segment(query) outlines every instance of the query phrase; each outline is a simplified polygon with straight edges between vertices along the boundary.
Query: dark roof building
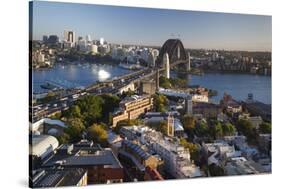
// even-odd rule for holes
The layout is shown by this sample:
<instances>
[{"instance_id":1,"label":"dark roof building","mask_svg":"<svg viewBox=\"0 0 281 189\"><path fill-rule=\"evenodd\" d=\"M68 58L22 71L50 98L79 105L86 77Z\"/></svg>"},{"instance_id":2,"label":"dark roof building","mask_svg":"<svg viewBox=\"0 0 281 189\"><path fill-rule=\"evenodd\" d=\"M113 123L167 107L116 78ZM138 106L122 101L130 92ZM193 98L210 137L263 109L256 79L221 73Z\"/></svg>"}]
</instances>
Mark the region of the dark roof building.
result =
<instances>
[{"instance_id":1,"label":"dark roof building","mask_svg":"<svg viewBox=\"0 0 281 189\"><path fill-rule=\"evenodd\" d=\"M82 168L88 170L88 184L97 183L102 183L123 182L124 176L123 167L119 161L113 153L111 149L107 148L105 149L98 147L94 146L92 142L86 141L82 141L78 143L73 145L61 145L56 151L56 153L42 164L42 168L62 168L66 169L71 168Z\"/></svg>"},{"instance_id":2,"label":"dark roof building","mask_svg":"<svg viewBox=\"0 0 281 189\"><path fill-rule=\"evenodd\" d=\"M263 120L267 121L271 121L271 105L262 103L263 102L256 101L252 101L254 102L244 102L243 104L246 109L254 116L261 116Z\"/></svg>"},{"instance_id":3,"label":"dark roof building","mask_svg":"<svg viewBox=\"0 0 281 189\"><path fill-rule=\"evenodd\" d=\"M87 171L84 169L79 168L77 169L65 169L67 170L61 169L42 169L35 172L34 173L31 187L39 188L42 187L48 187L69 186L86 186L87 184Z\"/></svg>"}]
</instances>

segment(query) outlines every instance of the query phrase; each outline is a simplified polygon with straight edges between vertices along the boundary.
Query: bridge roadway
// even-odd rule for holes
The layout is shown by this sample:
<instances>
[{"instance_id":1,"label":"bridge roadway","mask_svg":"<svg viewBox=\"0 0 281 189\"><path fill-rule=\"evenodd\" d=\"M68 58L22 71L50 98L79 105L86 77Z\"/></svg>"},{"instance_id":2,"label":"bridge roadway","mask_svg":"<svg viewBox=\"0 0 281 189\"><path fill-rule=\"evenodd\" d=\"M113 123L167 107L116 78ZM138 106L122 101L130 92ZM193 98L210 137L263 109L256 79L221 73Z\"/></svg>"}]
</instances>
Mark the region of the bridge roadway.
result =
<instances>
[{"instance_id":1,"label":"bridge roadway","mask_svg":"<svg viewBox=\"0 0 281 189\"><path fill-rule=\"evenodd\" d=\"M135 83L151 75L151 73L155 74L156 73L153 69L149 69L147 68L142 70L132 73L110 80L92 85L82 90L68 94L50 102L46 103L36 104L32 107L30 107L30 111L32 111L32 122L35 122L45 117L47 117L55 113L66 109L72 105L77 100L84 96L89 95L94 95L110 93L113 94L117 94L119 90L120 89L125 86L128 85L133 82Z\"/></svg>"},{"instance_id":2,"label":"bridge roadway","mask_svg":"<svg viewBox=\"0 0 281 189\"><path fill-rule=\"evenodd\" d=\"M45 117L47 117L57 112L68 109L74 102L84 96L88 95L109 94L107 93L113 94L117 94L121 88L132 83L137 83L146 78L149 78L156 75L157 69L146 68L141 70L109 80L91 85L83 90L79 90L76 92L71 93L61 97L60 98L47 103L37 104L29 108L32 113L32 122L35 122ZM181 63L184 63L184 61L177 61L169 66L172 67ZM160 73L165 70L165 68L159 68Z\"/></svg>"}]
</instances>

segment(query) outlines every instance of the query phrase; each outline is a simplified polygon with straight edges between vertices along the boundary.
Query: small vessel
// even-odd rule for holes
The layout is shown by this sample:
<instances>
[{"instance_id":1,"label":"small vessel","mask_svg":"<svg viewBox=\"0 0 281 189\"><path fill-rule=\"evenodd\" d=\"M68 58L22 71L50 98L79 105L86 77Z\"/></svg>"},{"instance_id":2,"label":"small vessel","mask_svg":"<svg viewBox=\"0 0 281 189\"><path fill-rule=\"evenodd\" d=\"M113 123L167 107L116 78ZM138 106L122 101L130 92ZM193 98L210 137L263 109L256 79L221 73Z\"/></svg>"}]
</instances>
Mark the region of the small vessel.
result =
<instances>
[{"instance_id":1,"label":"small vessel","mask_svg":"<svg viewBox=\"0 0 281 189\"><path fill-rule=\"evenodd\" d=\"M53 85L47 82L48 83L40 85L41 88L49 90L53 90L57 88Z\"/></svg>"},{"instance_id":2,"label":"small vessel","mask_svg":"<svg viewBox=\"0 0 281 189\"><path fill-rule=\"evenodd\" d=\"M140 62L134 63L128 63L128 60L126 63L122 63L122 62L119 63L119 67L126 69L132 70L136 70L141 68L140 64L138 63Z\"/></svg>"}]
</instances>

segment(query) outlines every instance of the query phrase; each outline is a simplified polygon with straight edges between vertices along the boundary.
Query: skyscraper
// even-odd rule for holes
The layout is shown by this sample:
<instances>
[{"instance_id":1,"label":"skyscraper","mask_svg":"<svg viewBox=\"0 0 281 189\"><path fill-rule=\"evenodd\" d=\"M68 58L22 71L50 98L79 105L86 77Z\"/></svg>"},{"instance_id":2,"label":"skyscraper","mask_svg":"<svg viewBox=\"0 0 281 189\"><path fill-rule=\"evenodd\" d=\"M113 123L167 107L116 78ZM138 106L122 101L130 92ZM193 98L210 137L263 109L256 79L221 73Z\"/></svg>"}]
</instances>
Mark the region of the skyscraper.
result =
<instances>
[{"instance_id":1,"label":"skyscraper","mask_svg":"<svg viewBox=\"0 0 281 189\"><path fill-rule=\"evenodd\" d=\"M64 41L70 43L71 45L72 48L75 44L75 32L73 31L69 31L65 30L64 33Z\"/></svg>"},{"instance_id":2,"label":"skyscraper","mask_svg":"<svg viewBox=\"0 0 281 189\"><path fill-rule=\"evenodd\" d=\"M148 57L148 65L151 67L155 67L155 58L153 53L151 52L149 52Z\"/></svg>"},{"instance_id":3,"label":"skyscraper","mask_svg":"<svg viewBox=\"0 0 281 189\"><path fill-rule=\"evenodd\" d=\"M50 35L48 39L48 43L53 44L57 44L59 41L59 37L56 35Z\"/></svg>"},{"instance_id":4,"label":"skyscraper","mask_svg":"<svg viewBox=\"0 0 281 189\"><path fill-rule=\"evenodd\" d=\"M91 36L90 35L86 35L86 42L91 42Z\"/></svg>"},{"instance_id":5,"label":"skyscraper","mask_svg":"<svg viewBox=\"0 0 281 189\"><path fill-rule=\"evenodd\" d=\"M100 45L104 45L104 38L100 38Z\"/></svg>"},{"instance_id":6,"label":"skyscraper","mask_svg":"<svg viewBox=\"0 0 281 189\"><path fill-rule=\"evenodd\" d=\"M43 41L45 44L48 40L48 36L47 35L43 35Z\"/></svg>"}]
</instances>

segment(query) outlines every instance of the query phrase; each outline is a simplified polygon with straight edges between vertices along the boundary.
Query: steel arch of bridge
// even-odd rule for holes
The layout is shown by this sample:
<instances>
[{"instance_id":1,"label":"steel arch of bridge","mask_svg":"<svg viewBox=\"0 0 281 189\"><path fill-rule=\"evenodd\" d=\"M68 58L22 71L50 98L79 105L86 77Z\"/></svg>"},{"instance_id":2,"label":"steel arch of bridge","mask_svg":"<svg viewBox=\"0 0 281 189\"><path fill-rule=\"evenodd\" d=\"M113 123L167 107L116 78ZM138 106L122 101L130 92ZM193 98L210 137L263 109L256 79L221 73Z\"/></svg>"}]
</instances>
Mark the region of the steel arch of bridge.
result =
<instances>
[{"instance_id":1,"label":"steel arch of bridge","mask_svg":"<svg viewBox=\"0 0 281 189\"><path fill-rule=\"evenodd\" d=\"M163 66L163 55L168 52L170 64L177 61L182 60L184 61L187 60L187 55L185 51L184 47L180 39L168 39L163 45L160 50L159 55L157 61L157 65L159 66ZM180 56L178 59L177 49L179 48L180 50Z\"/></svg>"}]
</instances>

